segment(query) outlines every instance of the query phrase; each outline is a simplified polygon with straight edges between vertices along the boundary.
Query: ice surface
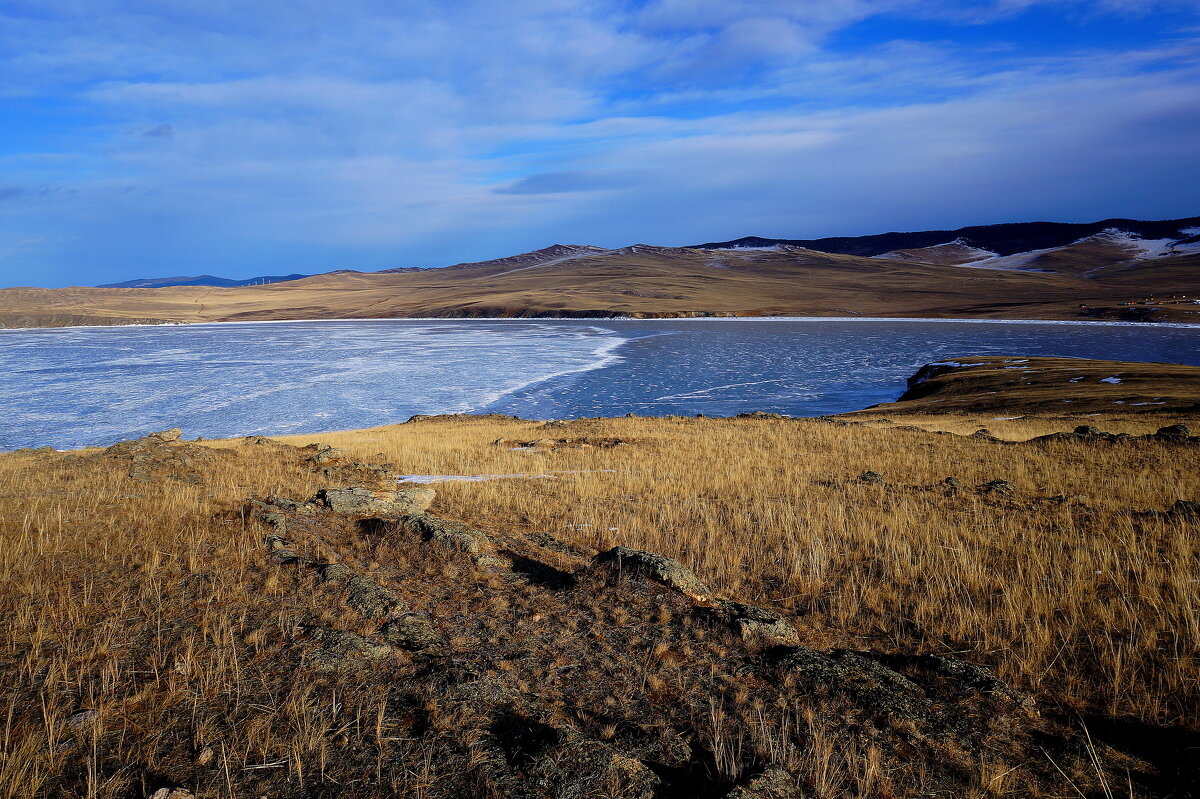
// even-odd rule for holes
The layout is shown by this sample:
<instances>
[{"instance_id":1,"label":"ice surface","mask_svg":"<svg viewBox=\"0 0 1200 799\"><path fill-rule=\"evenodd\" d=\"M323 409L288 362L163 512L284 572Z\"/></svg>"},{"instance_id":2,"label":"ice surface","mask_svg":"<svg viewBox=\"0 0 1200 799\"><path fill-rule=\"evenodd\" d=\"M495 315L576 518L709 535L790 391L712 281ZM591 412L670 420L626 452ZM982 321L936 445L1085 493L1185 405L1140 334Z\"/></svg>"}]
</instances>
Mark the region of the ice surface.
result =
<instances>
[{"instance_id":1,"label":"ice surface","mask_svg":"<svg viewBox=\"0 0 1200 799\"><path fill-rule=\"evenodd\" d=\"M208 438L317 432L397 423L416 413L497 412L538 419L624 415L729 415L756 410L801 416L837 413L897 399L909 377L926 362L965 366L958 358L973 355L1081 357L1200 364L1200 328L1170 325L924 320L808 319L792 320L397 320L88 328L0 332L0 450L47 445L61 449L98 445L178 426L188 435Z\"/></svg>"}]
</instances>

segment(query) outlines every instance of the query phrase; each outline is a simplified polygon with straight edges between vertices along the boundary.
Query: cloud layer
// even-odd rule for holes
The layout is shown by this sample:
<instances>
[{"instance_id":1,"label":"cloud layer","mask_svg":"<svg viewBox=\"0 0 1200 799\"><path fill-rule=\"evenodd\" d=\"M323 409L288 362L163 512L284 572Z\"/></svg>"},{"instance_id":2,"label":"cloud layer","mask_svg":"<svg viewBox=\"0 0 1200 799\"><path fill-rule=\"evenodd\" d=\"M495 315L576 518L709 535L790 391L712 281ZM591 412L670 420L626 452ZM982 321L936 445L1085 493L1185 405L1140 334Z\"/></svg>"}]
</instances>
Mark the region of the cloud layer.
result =
<instances>
[{"instance_id":1,"label":"cloud layer","mask_svg":"<svg viewBox=\"0 0 1200 799\"><path fill-rule=\"evenodd\" d=\"M0 100L11 129L0 134L0 284L90 284L143 276L208 272L236 277L265 273L448 263L505 255L557 242L682 244L751 234L802 237L1033 219L1184 216L1200 212L1200 7L1194 2L1036 0L659 0L647 3L570 0L324 3L59 0L0 7Z\"/></svg>"}]
</instances>

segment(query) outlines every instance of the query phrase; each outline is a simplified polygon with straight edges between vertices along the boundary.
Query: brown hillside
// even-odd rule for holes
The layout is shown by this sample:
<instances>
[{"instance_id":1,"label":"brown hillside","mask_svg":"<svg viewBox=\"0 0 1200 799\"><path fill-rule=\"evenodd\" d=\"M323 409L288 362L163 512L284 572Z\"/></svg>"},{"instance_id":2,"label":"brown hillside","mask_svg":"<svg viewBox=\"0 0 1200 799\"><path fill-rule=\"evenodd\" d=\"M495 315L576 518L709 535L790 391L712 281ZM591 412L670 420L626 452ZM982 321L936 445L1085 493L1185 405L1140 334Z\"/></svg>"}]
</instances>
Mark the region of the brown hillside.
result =
<instances>
[{"instance_id":1,"label":"brown hillside","mask_svg":"<svg viewBox=\"0 0 1200 799\"><path fill-rule=\"evenodd\" d=\"M237 288L180 287L157 289L8 289L0 291L0 324L7 327L94 324L98 320L189 322L330 318L745 315L982 317L991 318L1119 318L1181 320L1200 318L1200 306L1179 304L1159 309L1135 309L1122 305L1162 291L1176 291L1186 278L1174 264L1162 274L1155 266L1124 273L1119 281L1087 280L1067 275L981 269L830 254L788 246L775 251L707 250L639 245L616 250L558 247L498 261L411 272L375 273L340 272L272 285Z\"/></svg>"}]
</instances>

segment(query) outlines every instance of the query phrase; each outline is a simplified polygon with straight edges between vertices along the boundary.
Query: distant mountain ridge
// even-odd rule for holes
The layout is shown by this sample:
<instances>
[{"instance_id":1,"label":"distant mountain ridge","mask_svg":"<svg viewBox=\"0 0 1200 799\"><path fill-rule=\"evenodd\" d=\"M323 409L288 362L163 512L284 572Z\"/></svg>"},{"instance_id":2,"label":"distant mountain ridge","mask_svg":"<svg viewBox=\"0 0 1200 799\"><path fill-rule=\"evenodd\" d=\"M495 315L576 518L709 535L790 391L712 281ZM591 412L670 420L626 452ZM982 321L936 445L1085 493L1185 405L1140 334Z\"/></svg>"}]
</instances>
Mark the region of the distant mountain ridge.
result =
<instances>
[{"instance_id":1,"label":"distant mountain ridge","mask_svg":"<svg viewBox=\"0 0 1200 799\"><path fill-rule=\"evenodd\" d=\"M223 278L209 275L137 279L116 283L98 285L97 288L159 288L183 286L241 287L257 285L265 285L302 279L311 276L303 274L292 274L288 275L280 275L262 276L239 280Z\"/></svg>"},{"instance_id":2,"label":"distant mountain ridge","mask_svg":"<svg viewBox=\"0 0 1200 799\"><path fill-rule=\"evenodd\" d=\"M749 236L733 240L692 245L699 249L731 249L776 246L797 246L829 253L873 257L896 251L920 249L958 243L1002 256L1061 247L1112 229L1129 233L1144 239L1200 240L1200 216L1180 219L1151 221L1116 218L1089 223L1029 222L965 227L953 230L935 230L908 232L893 232L852 237L828 237L816 239L789 239Z\"/></svg>"},{"instance_id":3,"label":"distant mountain ridge","mask_svg":"<svg viewBox=\"0 0 1200 799\"><path fill-rule=\"evenodd\" d=\"M140 279L101 285L96 288L156 288L198 286L230 288L249 287L336 275L402 274L446 270L486 270L493 277L590 258L613 256L679 258L689 250L781 250L808 251L916 263L967 266L990 269L1062 273L1093 278L1092 273L1145 260L1200 252L1200 216L1170 220L1139 220L1115 218L1089 223L1028 222L965 227L952 230L935 230L810 239L789 239L748 236L733 240L677 247L640 244L611 249L596 246L556 244L534 251L486 261L459 263L443 267L398 267L371 272L343 269L311 275L298 274L265 276L236 280L207 275Z\"/></svg>"}]
</instances>

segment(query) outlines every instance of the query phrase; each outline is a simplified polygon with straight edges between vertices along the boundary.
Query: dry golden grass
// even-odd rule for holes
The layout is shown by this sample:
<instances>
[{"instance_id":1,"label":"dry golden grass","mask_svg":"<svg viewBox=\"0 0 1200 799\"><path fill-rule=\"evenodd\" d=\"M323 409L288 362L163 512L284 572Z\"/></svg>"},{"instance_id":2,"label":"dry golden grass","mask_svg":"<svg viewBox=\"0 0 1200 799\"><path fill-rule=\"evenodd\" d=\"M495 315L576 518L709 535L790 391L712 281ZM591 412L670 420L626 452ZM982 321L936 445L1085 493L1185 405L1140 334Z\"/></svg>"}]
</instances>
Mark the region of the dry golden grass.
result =
<instances>
[{"instance_id":1,"label":"dry golden grass","mask_svg":"<svg viewBox=\"0 0 1200 799\"><path fill-rule=\"evenodd\" d=\"M1199 540L1196 519L1158 514L1178 499L1200 499L1198 448L1161 443L1017 445L811 420L611 419L544 427L537 423L458 419L287 439L299 444L319 440L347 449L353 460L391 461L401 474L531 474L545 478L440 483L433 512L491 531L542 531L595 549L621 544L677 557L722 594L781 610L813 646L946 654L989 665L1052 711L1196 730L1200 693ZM0 455L0 680L4 687L0 797L32 796L48 788L88 797L141 796L153 768L187 770L178 752L218 769L211 796L248 796L247 780L286 774L294 796L339 778L337 740L376 741L375 775L385 771L385 755L411 764L388 788L397 795L426 796L434 767L427 752L392 728L397 712L386 683L342 688L278 677L284 637L302 613L354 623L317 596L297 592L297 578L263 563L260 529L244 514L243 499L276 494L306 498L327 479L273 458L271 448L209 441L238 454L199 465L201 481L138 482L106 462L50 456ZM781 752L823 796L872 795L901 783L879 773L877 753L842 751L814 720L809 750ZM624 445L519 451L495 440L622 438ZM1017 485L1012 496L945 491L938 483L950 475L971 486L1001 477ZM978 796L1003 795L1021 780L980 762ZM705 727L719 764L735 740L722 736L724 712L715 708ZM485 599L462 599L465 616L487 626ZM1008 429L1016 439L1047 431L1042 422L1020 421ZM326 555L375 557L330 539ZM885 477L887 485L860 485L853 477L870 468ZM435 725L454 725L430 696L426 710ZM1122 429L1140 433L1171 420L1138 420ZM453 580L460 566L428 564ZM655 692L662 677L648 672L643 681ZM672 663L669 648L657 652L663 665ZM618 606L607 621L626 623Z\"/></svg>"},{"instance_id":2,"label":"dry golden grass","mask_svg":"<svg viewBox=\"0 0 1200 799\"><path fill-rule=\"evenodd\" d=\"M787 611L814 644L875 645L901 650L970 653L969 659L996 665L1004 679L1073 708L1167 724L1194 723L1200 696L1198 679L1200 543L1195 520L1135 515L1139 511L1168 509L1177 499L1200 499L1200 457L1196 448L1160 444L1012 446L963 438L803 421L613 419L579 422L549 431L531 423L429 422L320 437L361 457L382 452L406 474L548 474L552 478L439 483L438 509L485 529L536 529L600 549L619 544L659 552L680 560L726 594ZM560 447L541 454L491 445L496 438L624 437L630 444L609 449ZM966 491L947 497L937 484L952 475L971 487L999 477L1017 485L1020 494L1003 498ZM1017 439L1048 431L1054 426L1032 420L1005 429ZM861 485L852 479L867 469L882 473L889 486ZM1170 420L1129 420L1123 431L1148 432Z\"/></svg>"}]
</instances>

